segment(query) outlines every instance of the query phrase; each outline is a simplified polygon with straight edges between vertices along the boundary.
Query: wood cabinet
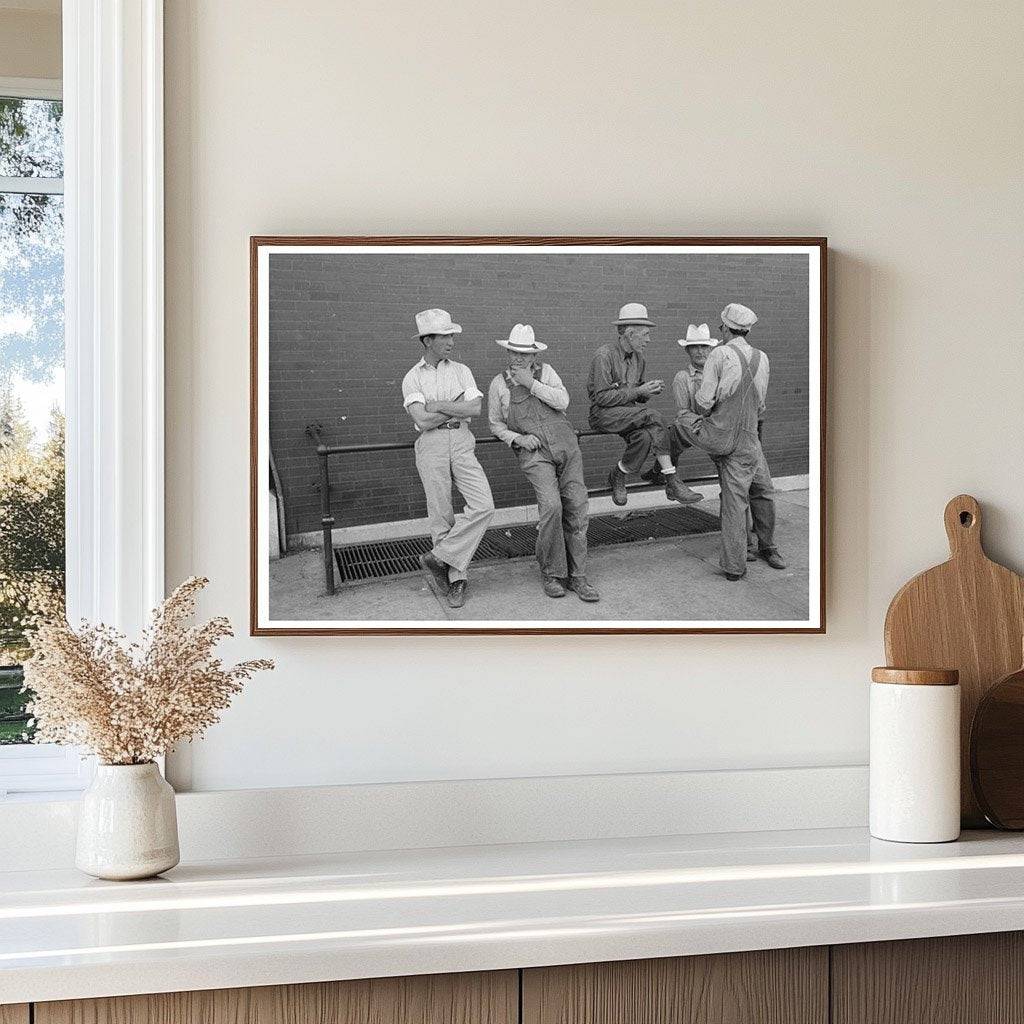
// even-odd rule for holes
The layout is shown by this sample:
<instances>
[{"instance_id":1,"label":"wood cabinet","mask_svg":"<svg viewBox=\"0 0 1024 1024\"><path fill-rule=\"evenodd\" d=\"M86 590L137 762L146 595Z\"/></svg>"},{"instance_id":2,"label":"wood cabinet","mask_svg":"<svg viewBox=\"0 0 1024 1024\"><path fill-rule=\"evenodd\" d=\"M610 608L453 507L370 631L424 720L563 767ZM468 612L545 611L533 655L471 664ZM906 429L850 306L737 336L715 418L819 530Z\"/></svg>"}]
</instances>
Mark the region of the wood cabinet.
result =
<instances>
[{"instance_id":1,"label":"wood cabinet","mask_svg":"<svg viewBox=\"0 0 1024 1024\"><path fill-rule=\"evenodd\" d=\"M736 953L487 972L38 1003L31 1018L26 1006L0 1006L0 1024L112 1024L1024 1024L1024 932Z\"/></svg>"},{"instance_id":2,"label":"wood cabinet","mask_svg":"<svg viewBox=\"0 0 1024 1024\"><path fill-rule=\"evenodd\" d=\"M1024 933L1014 932L834 946L832 950L832 1024L1021 1024L1024 1020Z\"/></svg>"},{"instance_id":3,"label":"wood cabinet","mask_svg":"<svg viewBox=\"0 0 1024 1024\"><path fill-rule=\"evenodd\" d=\"M442 975L135 996L35 1004L34 1024L516 1024L518 1017L518 971Z\"/></svg>"},{"instance_id":4,"label":"wood cabinet","mask_svg":"<svg viewBox=\"0 0 1024 1024\"><path fill-rule=\"evenodd\" d=\"M828 949L815 947L534 969L522 972L522 1024L762 1024L825 1024L828 1020Z\"/></svg>"}]
</instances>

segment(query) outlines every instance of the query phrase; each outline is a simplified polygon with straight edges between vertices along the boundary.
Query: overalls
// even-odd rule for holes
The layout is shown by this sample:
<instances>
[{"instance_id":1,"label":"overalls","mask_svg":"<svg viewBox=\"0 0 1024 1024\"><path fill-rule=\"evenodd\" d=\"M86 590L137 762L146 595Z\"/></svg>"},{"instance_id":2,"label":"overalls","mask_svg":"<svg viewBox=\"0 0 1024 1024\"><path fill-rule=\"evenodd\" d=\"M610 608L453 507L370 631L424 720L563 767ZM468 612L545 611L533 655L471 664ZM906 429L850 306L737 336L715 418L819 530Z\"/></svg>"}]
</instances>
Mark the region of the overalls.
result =
<instances>
[{"instance_id":1,"label":"overalls","mask_svg":"<svg viewBox=\"0 0 1024 1024\"><path fill-rule=\"evenodd\" d=\"M774 550L775 507L773 486L758 436L758 399L754 379L761 357L760 350L755 349L750 362L736 346L729 345L740 359L741 379L734 392L718 401L710 412L703 416L681 410L677 417L674 430L681 446L693 445L707 452L717 467L721 490L720 509L722 548L720 563L724 572L739 576L746 572L747 533L746 513L749 506L761 552Z\"/></svg>"},{"instance_id":2,"label":"overalls","mask_svg":"<svg viewBox=\"0 0 1024 1024\"><path fill-rule=\"evenodd\" d=\"M565 414L552 408L530 393L528 388L517 384L510 387L508 427L517 433L534 435L541 443L537 451L517 450L521 468L535 490L539 514L536 556L543 574L561 579L585 576L587 555L588 495L584 477L582 456L575 432Z\"/></svg>"}]
</instances>

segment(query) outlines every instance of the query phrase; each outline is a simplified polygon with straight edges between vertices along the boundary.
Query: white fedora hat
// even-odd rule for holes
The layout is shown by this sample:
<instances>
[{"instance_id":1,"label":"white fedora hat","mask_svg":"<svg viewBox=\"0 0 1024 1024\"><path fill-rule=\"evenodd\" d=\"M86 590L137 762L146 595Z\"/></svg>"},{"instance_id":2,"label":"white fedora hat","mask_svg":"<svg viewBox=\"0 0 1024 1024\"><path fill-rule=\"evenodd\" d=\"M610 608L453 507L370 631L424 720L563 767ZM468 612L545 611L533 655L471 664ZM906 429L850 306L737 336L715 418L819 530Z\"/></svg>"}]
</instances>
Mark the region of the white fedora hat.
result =
<instances>
[{"instance_id":1,"label":"white fedora hat","mask_svg":"<svg viewBox=\"0 0 1024 1024\"><path fill-rule=\"evenodd\" d=\"M432 308L420 312L415 315L418 337L422 337L426 335L447 335L461 333L463 329L460 325L453 323L449 312L439 308Z\"/></svg>"},{"instance_id":2,"label":"white fedora hat","mask_svg":"<svg viewBox=\"0 0 1024 1024\"><path fill-rule=\"evenodd\" d=\"M705 323L698 326L691 324L688 327L685 339L678 339L677 344L683 347L690 346L706 346L715 347L719 342L719 340L711 337L708 325Z\"/></svg>"},{"instance_id":3,"label":"white fedora hat","mask_svg":"<svg viewBox=\"0 0 1024 1024\"><path fill-rule=\"evenodd\" d=\"M625 325L638 325L655 326L654 322L649 319L647 307L641 303L635 302L631 302L622 306L619 312L619 317L615 322L616 326Z\"/></svg>"},{"instance_id":4,"label":"white fedora hat","mask_svg":"<svg viewBox=\"0 0 1024 1024\"><path fill-rule=\"evenodd\" d=\"M510 332L510 336L506 339L497 339L496 343L510 351L522 354L528 354L540 352L547 349L548 345L536 341L533 326L526 324L516 323Z\"/></svg>"}]
</instances>

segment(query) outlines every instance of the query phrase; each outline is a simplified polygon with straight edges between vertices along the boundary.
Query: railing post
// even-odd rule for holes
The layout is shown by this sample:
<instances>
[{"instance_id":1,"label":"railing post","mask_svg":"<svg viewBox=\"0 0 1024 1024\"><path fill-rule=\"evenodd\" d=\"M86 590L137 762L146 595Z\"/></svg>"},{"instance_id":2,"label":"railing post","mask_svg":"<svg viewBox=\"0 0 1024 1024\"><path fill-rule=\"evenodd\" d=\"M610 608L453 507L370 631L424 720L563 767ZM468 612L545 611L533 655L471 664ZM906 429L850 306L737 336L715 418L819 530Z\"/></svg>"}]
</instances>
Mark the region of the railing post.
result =
<instances>
[{"instance_id":1,"label":"railing post","mask_svg":"<svg viewBox=\"0 0 1024 1024\"><path fill-rule=\"evenodd\" d=\"M317 451L320 461L321 519L323 535L323 555L326 589L327 595L333 595L335 591L335 573L333 549L333 528L335 520L331 512L330 487L330 477L328 460L329 456L325 446L319 444Z\"/></svg>"}]
</instances>

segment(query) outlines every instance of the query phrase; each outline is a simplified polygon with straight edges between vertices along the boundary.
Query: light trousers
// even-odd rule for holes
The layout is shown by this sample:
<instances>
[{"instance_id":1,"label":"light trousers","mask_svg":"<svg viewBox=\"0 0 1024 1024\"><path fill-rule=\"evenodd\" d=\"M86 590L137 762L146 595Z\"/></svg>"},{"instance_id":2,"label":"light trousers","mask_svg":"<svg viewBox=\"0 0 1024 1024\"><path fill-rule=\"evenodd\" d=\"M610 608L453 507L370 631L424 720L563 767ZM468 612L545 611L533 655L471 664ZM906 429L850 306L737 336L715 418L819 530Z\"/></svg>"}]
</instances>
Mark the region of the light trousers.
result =
<instances>
[{"instance_id":1,"label":"light trousers","mask_svg":"<svg viewBox=\"0 0 1024 1024\"><path fill-rule=\"evenodd\" d=\"M449 565L449 582L467 579L467 568L482 538L494 511L494 504L487 478L475 455L475 437L466 425L456 429L437 429L426 431L419 436L415 445L416 464L424 490L435 557ZM462 512L455 513L452 500L452 482L466 503Z\"/></svg>"}]
</instances>

